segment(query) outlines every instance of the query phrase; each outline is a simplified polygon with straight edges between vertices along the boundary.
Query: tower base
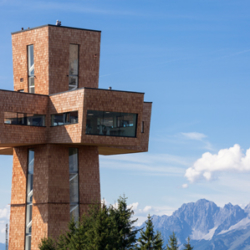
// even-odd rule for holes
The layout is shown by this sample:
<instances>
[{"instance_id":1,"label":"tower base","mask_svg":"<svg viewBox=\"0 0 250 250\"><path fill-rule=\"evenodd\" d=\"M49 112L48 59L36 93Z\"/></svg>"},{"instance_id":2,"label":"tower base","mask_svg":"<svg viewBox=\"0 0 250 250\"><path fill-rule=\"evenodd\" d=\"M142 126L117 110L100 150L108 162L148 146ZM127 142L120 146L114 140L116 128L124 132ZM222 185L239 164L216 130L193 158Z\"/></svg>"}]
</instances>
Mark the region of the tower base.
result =
<instances>
[{"instance_id":1,"label":"tower base","mask_svg":"<svg viewBox=\"0 0 250 250\"><path fill-rule=\"evenodd\" d=\"M34 151L33 197L32 216L31 249L38 250L38 245L43 237L51 237L56 238L68 228L68 224L70 220L70 196L69 173L69 146L65 145L61 145L46 144L32 147ZM25 249L27 200L26 198L27 188L28 160L28 155L29 147L15 147L13 154L13 165L12 182L11 205L9 240L9 250L16 250ZM100 185L99 164L98 147L92 146L79 146L78 149L78 167L79 171L78 175L79 191L79 216L85 213L89 205L95 203L100 203Z\"/></svg>"}]
</instances>

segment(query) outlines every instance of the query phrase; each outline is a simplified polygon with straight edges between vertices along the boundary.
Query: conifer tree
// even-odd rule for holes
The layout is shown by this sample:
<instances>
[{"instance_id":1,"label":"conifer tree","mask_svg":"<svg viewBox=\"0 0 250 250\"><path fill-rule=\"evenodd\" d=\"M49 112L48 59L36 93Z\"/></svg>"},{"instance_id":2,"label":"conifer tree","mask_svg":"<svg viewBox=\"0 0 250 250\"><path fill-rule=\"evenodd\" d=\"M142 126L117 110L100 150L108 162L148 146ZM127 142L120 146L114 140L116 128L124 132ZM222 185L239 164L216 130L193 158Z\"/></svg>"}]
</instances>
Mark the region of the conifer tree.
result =
<instances>
[{"instance_id":1,"label":"conifer tree","mask_svg":"<svg viewBox=\"0 0 250 250\"><path fill-rule=\"evenodd\" d=\"M127 207L127 201L126 203L127 198L125 196L118 198L118 208L116 209L112 208L110 211L110 214L116 224L118 233L118 237L117 242L118 242L117 249L122 250L133 249L133 247L136 241L136 237L137 233L141 230L136 230L134 226L133 227L134 223L139 219L132 220L132 217L134 213L132 209Z\"/></svg>"},{"instance_id":2,"label":"conifer tree","mask_svg":"<svg viewBox=\"0 0 250 250\"><path fill-rule=\"evenodd\" d=\"M88 242L88 243L85 247L85 249L108 250L119 249L117 248L116 248L118 236L118 232L116 223L114 219L110 216L110 210L114 209L111 207L106 207L106 205L103 205L99 212L94 216L95 219L92 224L92 228L87 232Z\"/></svg>"},{"instance_id":3,"label":"conifer tree","mask_svg":"<svg viewBox=\"0 0 250 250\"><path fill-rule=\"evenodd\" d=\"M173 234L169 236L168 244L167 246L167 250L178 250L178 244L177 239L174 232L173 233Z\"/></svg>"},{"instance_id":4,"label":"conifer tree","mask_svg":"<svg viewBox=\"0 0 250 250\"><path fill-rule=\"evenodd\" d=\"M48 238L42 238L40 244L39 242L39 246L38 246L40 250L56 250L56 245L55 241L51 238L50 237Z\"/></svg>"},{"instance_id":5,"label":"conifer tree","mask_svg":"<svg viewBox=\"0 0 250 250\"><path fill-rule=\"evenodd\" d=\"M192 250L193 248L190 244L190 239L188 236L187 241L187 243L183 245L185 246L184 250Z\"/></svg>"},{"instance_id":6,"label":"conifer tree","mask_svg":"<svg viewBox=\"0 0 250 250\"><path fill-rule=\"evenodd\" d=\"M157 250L163 250L163 240L159 231L155 235L153 223L150 215L148 215L148 219L146 223L146 227L145 231L141 231L140 234L138 241L137 249L140 250L152 250L150 249Z\"/></svg>"},{"instance_id":7,"label":"conifer tree","mask_svg":"<svg viewBox=\"0 0 250 250\"><path fill-rule=\"evenodd\" d=\"M87 216L85 214L77 224L73 219L69 224L69 230L65 233L60 235L58 241L53 245L53 242L48 239L43 239L39 246L40 250L115 250L125 250L134 249L134 245L136 241L136 235L139 230L135 230L133 224L138 220L132 220L133 211L132 208L127 208L126 198L121 196L118 200L118 207L116 208L112 205L108 207L104 204L101 208L100 205L93 206L89 210ZM54 248L48 248L51 244Z\"/></svg>"},{"instance_id":8,"label":"conifer tree","mask_svg":"<svg viewBox=\"0 0 250 250\"><path fill-rule=\"evenodd\" d=\"M57 250L78 250L83 249L83 248L85 245L87 240L86 233L87 232L89 228L87 225L88 220L84 220L84 222L83 224L76 223L73 218L69 224L69 229L65 234L61 234L57 242Z\"/></svg>"}]
</instances>

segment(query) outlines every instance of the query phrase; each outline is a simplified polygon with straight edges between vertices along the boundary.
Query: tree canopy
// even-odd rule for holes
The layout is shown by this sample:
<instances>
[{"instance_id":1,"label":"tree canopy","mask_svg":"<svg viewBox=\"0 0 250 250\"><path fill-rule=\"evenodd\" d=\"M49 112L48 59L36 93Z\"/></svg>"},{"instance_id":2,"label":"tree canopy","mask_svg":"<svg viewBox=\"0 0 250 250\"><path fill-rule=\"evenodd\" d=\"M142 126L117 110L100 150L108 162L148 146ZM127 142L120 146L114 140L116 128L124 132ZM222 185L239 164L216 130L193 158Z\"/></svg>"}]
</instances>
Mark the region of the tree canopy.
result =
<instances>
[{"instance_id":1,"label":"tree canopy","mask_svg":"<svg viewBox=\"0 0 250 250\"><path fill-rule=\"evenodd\" d=\"M173 233L173 234L169 236L168 244L167 246L167 250L178 250L178 244L177 239L174 232Z\"/></svg>"},{"instance_id":2,"label":"tree canopy","mask_svg":"<svg viewBox=\"0 0 250 250\"><path fill-rule=\"evenodd\" d=\"M163 240L161 235L160 232L155 233L153 224L152 219L150 215L148 215L148 219L146 222L146 228L145 230L140 232L140 236L138 240L138 243L136 249L141 250L150 250L152 249L157 250L161 250L165 249L163 246Z\"/></svg>"},{"instance_id":3,"label":"tree canopy","mask_svg":"<svg viewBox=\"0 0 250 250\"><path fill-rule=\"evenodd\" d=\"M39 245L39 250L80 250L84 249L89 250L125 250L134 249L136 241L136 235L139 230L135 229L134 224L137 220L132 219L133 212L132 208L127 208L126 197L119 197L117 207L102 205L101 207L97 205L92 207L87 215L83 215L80 221L76 223L73 219L69 225L68 231L60 236L56 242L50 238L44 238Z\"/></svg>"},{"instance_id":4,"label":"tree canopy","mask_svg":"<svg viewBox=\"0 0 250 250\"><path fill-rule=\"evenodd\" d=\"M190 239L188 236L187 241L186 245L185 243L184 246L185 247L184 250L193 250L191 249L195 248L190 245Z\"/></svg>"}]
</instances>

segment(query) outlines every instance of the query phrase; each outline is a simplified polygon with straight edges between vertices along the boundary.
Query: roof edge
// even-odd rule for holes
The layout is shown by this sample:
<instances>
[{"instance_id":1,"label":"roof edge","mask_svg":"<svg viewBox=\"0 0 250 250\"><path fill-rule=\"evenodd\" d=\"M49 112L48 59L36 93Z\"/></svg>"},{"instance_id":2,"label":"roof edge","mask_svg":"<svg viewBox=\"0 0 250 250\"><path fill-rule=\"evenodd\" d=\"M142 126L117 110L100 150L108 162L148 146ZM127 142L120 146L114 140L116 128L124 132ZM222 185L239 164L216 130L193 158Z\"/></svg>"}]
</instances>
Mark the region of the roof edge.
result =
<instances>
[{"instance_id":1,"label":"roof edge","mask_svg":"<svg viewBox=\"0 0 250 250\"><path fill-rule=\"evenodd\" d=\"M11 35L19 33L28 31L41 28L46 27L52 27L63 28L74 29L79 30L90 31L97 32L101 32L100 30L96 30L88 29L73 27L65 26L59 26L50 24L46 24L46 25L39 26L32 28L27 29L14 32L11 33Z\"/></svg>"},{"instance_id":2,"label":"roof edge","mask_svg":"<svg viewBox=\"0 0 250 250\"><path fill-rule=\"evenodd\" d=\"M44 96L50 96L48 95L35 93L21 92L12 90L0 89L0 91L10 92L14 93L23 94L35 95Z\"/></svg>"},{"instance_id":3,"label":"roof edge","mask_svg":"<svg viewBox=\"0 0 250 250\"><path fill-rule=\"evenodd\" d=\"M85 89L97 90L106 91L110 91L121 92L131 93L140 94L144 94L142 95L146 94L143 92L127 91L122 90L118 90L110 89L112 90L108 89L98 88L82 87L83 88L79 88L75 90L70 90L57 93L52 94L48 95L51 96L55 95L69 92L74 91Z\"/></svg>"},{"instance_id":4,"label":"roof edge","mask_svg":"<svg viewBox=\"0 0 250 250\"><path fill-rule=\"evenodd\" d=\"M115 90L111 89L113 90L108 89L98 88L82 87L83 88L79 88L74 90L69 90L65 91L52 94L47 95L45 94L34 93L22 92L12 90L0 89L0 91L4 91L9 92L23 94L33 95L48 96L52 96L56 95L70 92L75 91L77 91L85 89L97 90L106 91L123 92L128 93L143 94L143 95L146 93L142 92L129 91L119 90Z\"/></svg>"}]
</instances>

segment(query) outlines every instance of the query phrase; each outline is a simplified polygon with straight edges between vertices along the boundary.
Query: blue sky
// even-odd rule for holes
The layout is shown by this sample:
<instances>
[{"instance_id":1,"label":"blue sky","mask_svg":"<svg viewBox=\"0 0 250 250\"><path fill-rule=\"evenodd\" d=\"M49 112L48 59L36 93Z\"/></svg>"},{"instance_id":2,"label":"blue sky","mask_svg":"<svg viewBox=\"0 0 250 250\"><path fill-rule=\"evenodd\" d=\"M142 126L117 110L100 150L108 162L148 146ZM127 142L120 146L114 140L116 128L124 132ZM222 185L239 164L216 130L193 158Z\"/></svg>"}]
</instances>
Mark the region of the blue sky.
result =
<instances>
[{"instance_id":1,"label":"blue sky","mask_svg":"<svg viewBox=\"0 0 250 250\"><path fill-rule=\"evenodd\" d=\"M250 202L250 152L246 156L246 150L250 148L249 117L250 67L250 32L249 0L162 0L156 1L128 0L34 1L0 0L0 20L1 28L0 51L0 89L13 89L11 38L10 33L24 28L56 23L57 19L62 21L62 25L75 27L102 30L99 87L145 92L145 101L153 101L149 153L106 157L100 156L101 190L102 196L108 203L114 203L118 196L125 194L128 198L128 203L132 204L141 222L149 214L170 214L185 202L193 202L201 198L209 199L221 206L229 202L243 206ZM4 221L7 215L6 205L10 203L12 164L12 157L0 156L1 179L0 184L0 220ZM4 226L0 222L0 232Z\"/></svg>"}]
</instances>

